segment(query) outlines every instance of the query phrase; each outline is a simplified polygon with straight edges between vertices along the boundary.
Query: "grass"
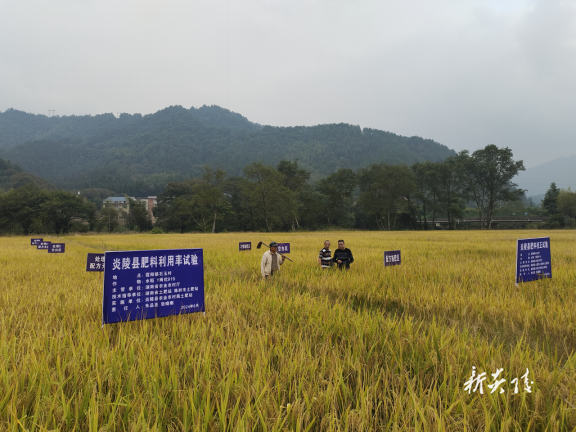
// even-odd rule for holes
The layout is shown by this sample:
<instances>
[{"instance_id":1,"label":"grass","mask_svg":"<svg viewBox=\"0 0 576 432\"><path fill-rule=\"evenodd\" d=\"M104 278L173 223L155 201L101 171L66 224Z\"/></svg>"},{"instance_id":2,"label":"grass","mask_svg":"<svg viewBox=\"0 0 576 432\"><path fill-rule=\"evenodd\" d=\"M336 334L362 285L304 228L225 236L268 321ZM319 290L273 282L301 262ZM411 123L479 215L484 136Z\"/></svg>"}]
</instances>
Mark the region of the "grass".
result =
<instances>
[{"instance_id":1,"label":"grass","mask_svg":"<svg viewBox=\"0 0 576 432\"><path fill-rule=\"evenodd\" d=\"M0 238L0 430L156 431L283 430L314 431L408 430L473 431L575 430L576 426L576 271L573 245L576 233L561 231L537 232L551 237L553 279L514 286L515 240L531 234L524 231L466 232L351 232L263 234L70 236L58 239L66 243L66 254L56 255L34 249L26 237ZM194 314L101 327L102 276L85 272L86 253L110 250L158 249L200 247L205 251L206 316ZM238 252L238 241L291 241L293 263L287 261L271 283L262 283L259 273L261 251ZM357 259L349 272L323 271L316 266L316 258L326 236L334 244L342 236ZM473 366L488 375L482 394L463 391ZM402 266L383 268L382 250L402 249ZM504 394L490 394L487 386L497 368L503 368ZM524 392L522 381L516 395L510 381L523 375L529 368L533 393Z\"/></svg>"}]
</instances>

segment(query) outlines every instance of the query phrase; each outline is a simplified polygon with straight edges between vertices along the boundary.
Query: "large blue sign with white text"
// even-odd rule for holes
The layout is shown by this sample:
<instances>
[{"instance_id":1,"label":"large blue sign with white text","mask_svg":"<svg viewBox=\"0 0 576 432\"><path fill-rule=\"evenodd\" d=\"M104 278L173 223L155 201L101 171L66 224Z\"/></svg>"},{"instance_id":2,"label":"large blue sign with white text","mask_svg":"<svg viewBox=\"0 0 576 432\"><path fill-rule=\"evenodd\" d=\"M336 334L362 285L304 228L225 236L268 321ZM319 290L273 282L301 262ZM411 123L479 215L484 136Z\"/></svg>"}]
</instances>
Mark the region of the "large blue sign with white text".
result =
<instances>
[{"instance_id":1,"label":"large blue sign with white text","mask_svg":"<svg viewBox=\"0 0 576 432\"><path fill-rule=\"evenodd\" d=\"M105 324L205 311L204 294L203 249L175 249L173 250L154 250L105 252L104 269L103 310L102 323Z\"/></svg>"},{"instance_id":2,"label":"large blue sign with white text","mask_svg":"<svg viewBox=\"0 0 576 432\"><path fill-rule=\"evenodd\" d=\"M523 282L527 282L544 278L552 278L551 265L550 240L549 236L544 238L522 239L517 240L516 276L516 284Z\"/></svg>"}]
</instances>

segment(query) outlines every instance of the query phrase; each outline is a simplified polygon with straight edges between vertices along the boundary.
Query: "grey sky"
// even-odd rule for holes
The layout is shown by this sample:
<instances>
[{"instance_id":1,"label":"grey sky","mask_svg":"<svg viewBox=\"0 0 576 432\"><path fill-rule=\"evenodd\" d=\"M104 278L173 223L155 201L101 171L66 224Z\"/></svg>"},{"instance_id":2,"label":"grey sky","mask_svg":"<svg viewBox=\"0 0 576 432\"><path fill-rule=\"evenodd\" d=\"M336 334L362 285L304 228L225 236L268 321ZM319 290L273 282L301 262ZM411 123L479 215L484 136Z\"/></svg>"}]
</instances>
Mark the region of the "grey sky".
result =
<instances>
[{"instance_id":1,"label":"grey sky","mask_svg":"<svg viewBox=\"0 0 576 432\"><path fill-rule=\"evenodd\" d=\"M455 149L477 149L489 143L512 148L528 167L562 156L576 155L576 1L457 0L331 1L194 1L54 0L48 1L4 0L0 17L0 112L10 107L42 115L54 108L59 115L129 112L151 113L170 105L196 106L216 104L237 112L258 123L284 126L344 122L433 139Z\"/></svg>"}]
</instances>

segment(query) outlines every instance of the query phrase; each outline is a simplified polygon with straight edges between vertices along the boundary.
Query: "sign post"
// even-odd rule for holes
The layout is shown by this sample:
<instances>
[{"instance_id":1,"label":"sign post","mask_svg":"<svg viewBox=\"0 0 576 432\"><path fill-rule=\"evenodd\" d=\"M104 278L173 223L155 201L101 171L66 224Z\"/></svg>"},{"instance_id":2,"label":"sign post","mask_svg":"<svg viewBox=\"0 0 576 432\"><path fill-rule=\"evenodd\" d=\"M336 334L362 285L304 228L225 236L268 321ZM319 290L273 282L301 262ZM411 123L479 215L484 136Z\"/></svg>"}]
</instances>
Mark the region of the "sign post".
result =
<instances>
[{"instance_id":1,"label":"sign post","mask_svg":"<svg viewBox=\"0 0 576 432\"><path fill-rule=\"evenodd\" d=\"M65 253L65 244L63 243L50 243L48 246L48 253Z\"/></svg>"},{"instance_id":2,"label":"sign post","mask_svg":"<svg viewBox=\"0 0 576 432\"><path fill-rule=\"evenodd\" d=\"M399 250L396 250L392 251L384 251L384 265L387 266L400 265L401 263L401 251Z\"/></svg>"},{"instance_id":3,"label":"sign post","mask_svg":"<svg viewBox=\"0 0 576 432\"><path fill-rule=\"evenodd\" d=\"M86 271L95 272L104 272L105 254L95 253L88 253L87 256Z\"/></svg>"},{"instance_id":4,"label":"sign post","mask_svg":"<svg viewBox=\"0 0 576 432\"><path fill-rule=\"evenodd\" d=\"M251 242L240 242L239 245L239 251L251 250Z\"/></svg>"},{"instance_id":5,"label":"sign post","mask_svg":"<svg viewBox=\"0 0 576 432\"><path fill-rule=\"evenodd\" d=\"M37 243L37 249L42 250L48 250L49 246L52 243L49 241L42 241Z\"/></svg>"},{"instance_id":6,"label":"sign post","mask_svg":"<svg viewBox=\"0 0 576 432\"><path fill-rule=\"evenodd\" d=\"M104 281L102 315L102 324L122 322L198 312L205 312L204 291L203 249L174 249L172 250L153 250L106 252L104 266Z\"/></svg>"},{"instance_id":7,"label":"sign post","mask_svg":"<svg viewBox=\"0 0 576 432\"><path fill-rule=\"evenodd\" d=\"M516 285L521 282L527 282L545 278L552 278L551 266L550 237L542 237L544 238L520 239L517 240L516 269Z\"/></svg>"},{"instance_id":8,"label":"sign post","mask_svg":"<svg viewBox=\"0 0 576 432\"><path fill-rule=\"evenodd\" d=\"M290 243L278 243L278 248L277 250L278 252L283 254L290 253Z\"/></svg>"}]
</instances>

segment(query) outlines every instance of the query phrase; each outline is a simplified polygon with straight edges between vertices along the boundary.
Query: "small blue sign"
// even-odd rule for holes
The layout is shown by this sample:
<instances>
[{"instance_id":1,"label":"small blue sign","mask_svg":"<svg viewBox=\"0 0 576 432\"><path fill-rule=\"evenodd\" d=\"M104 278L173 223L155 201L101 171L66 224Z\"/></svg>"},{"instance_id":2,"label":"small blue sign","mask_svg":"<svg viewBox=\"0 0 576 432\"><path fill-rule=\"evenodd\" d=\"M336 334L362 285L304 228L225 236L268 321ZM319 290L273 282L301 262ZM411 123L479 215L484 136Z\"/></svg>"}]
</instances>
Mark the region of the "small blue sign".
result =
<instances>
[{"instance_id":1,"label":"small blue sign","mask_svg":"<svg viewBox=\"0 0 576 432\"><path fill-rule=\"evenodd\" d=\"M48 250L49 246L52 243L49 241L42 241L38 243L37 244L37 249L44 250Z\"/></svg>"},{"instance_id":2,"label":"small blue sign","mask_svg":"<svg viewBox=\"0 0 576 432\"><path fill-rule=\"evenodd\" d=\"M251 250L251 242L240 242L239 245L239 251Z\"/></svg>"},{"instance_id":3,"label":"small blue sign","mask_svg":"<svg viewBox=\"0 0 576 432\"><path fill-rule=\"evenodd\" d=\"M384 251L384 265L387 266L400 265L401 263L401 251L399 250L396 250L392 251Z\"/></svg>"},{"instance_id":4,"label":"small blue sign","mask_svg":"<svg viewBox=\"0 0 576 432\"><path fill-rule=\"evenodd\" d=\"M65 253L65 244L63 243L50 243L48 246L48 253Z\"/></svg>"},{"instance_id":5,"label":"small blue sign","mask_svg":"<svg viewBox=\"0 0 576 432\"><path fill-rule=\"evenodd\" d=\"M204 290L203 249L174 249L172 250L153 250L105 252L102 322L103 324L154 318L205 311Z\"/></svg>"},{"instance_id":6,"label":"small blue sign","mask_svg":"<svg viewBox=\"0 0 576 432\"><path fill-rule=\"evenodd\" d=\"M290 243L278 243L278 247L277 251L280 253L287 254L285 253L290 253Z\"/></svg>"},{"instance_id":7,"label":"small blue sign","mask_svg":"<svg viewBox=\"0 0 576 432\"><path fill-rule=\"evenodd\" d=\"M551 266L550 239L548 236L543 238L523 239L517 239L516 275L516 283L533 281L539 279L552 277Z\"/></svg>"},{"instance_id":8,"label":"small blue sign","mask_svg":"<svg viewBox=\"0 0 576 432\"><path fill-rule=\"evenodd\" d=\"M41 242L44 240L41 238L32 238L31 240L31 244L32 246L36 246Z\"/></svg>"},{"instance_id":9,"label":"small blue sign","mask_svg":"<svg viewBox=\"0 0 576 432\"><path fill-rule=\"evenodd\" d=\"M104 270L105 255L97 253L88 253L87 258L86 271L90 271L103 272Z\"/></svg>"}]
</instances>

